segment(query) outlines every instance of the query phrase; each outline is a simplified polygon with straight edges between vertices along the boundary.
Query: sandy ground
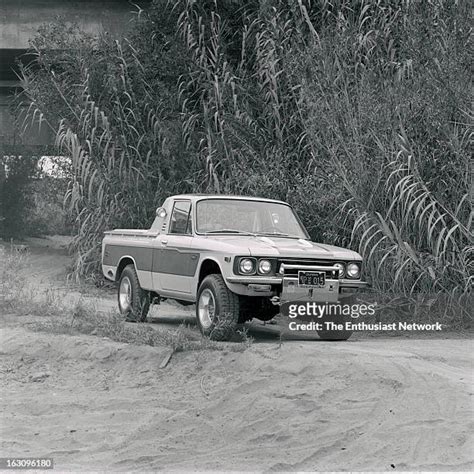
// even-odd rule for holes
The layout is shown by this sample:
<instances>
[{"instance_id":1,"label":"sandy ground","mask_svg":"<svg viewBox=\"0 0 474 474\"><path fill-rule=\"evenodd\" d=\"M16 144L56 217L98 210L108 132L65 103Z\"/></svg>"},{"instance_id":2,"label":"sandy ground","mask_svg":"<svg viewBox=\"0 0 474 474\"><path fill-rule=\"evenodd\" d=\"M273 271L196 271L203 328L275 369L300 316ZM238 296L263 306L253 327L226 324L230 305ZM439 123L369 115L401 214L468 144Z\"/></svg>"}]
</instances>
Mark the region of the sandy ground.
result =
<instances>
[{"instance_id":1,"label":"sandy ground","mask_svg":"<svg viewBox=\"0 0 474 474\"><path fill-rule=\"evenodd\" d=\"M474 469L473 414L473 342L467 338L431 339L397 338L355 338L346 342L286 341L280 344L277 328L255 324L251 331L256 342L244 352L212 351L176 353L164 370L159 368L167 349L128 345L93 336L54 335L29 331L26 317L1 315L1 456L53 457L58 470L255 470L264 471L353 470L468 471ZM68 260L62 249L32 249L31 256L38 286L53 282L60 288ZM192 321L192 313L169 305L154 308L151 323L157 327L178 325L181 320ZM105 291L100 303L106 308L114 304L113 296Z\"/></svg>"}]
</instances>

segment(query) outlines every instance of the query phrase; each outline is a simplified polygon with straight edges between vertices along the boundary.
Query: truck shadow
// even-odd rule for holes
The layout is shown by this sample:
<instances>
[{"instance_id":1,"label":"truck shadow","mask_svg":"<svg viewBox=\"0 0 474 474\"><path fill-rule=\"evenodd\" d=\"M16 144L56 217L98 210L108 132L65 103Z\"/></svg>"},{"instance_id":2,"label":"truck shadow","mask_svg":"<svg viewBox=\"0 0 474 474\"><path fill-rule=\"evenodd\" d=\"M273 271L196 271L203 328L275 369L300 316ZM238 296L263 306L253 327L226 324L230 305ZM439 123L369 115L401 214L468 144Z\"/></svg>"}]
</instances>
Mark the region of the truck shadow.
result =
<instances>
[{"instance_id":1,"label":"truck shadow","mask_svg":"<svg viewBox=\"0 0 474 474\"><path fill-rule=\"evenodd\" d=\"M283 321L278 318L275 324L264 323L258 320L254 320L244 325L248 335L253 338L255 343L274 343L280 340L285 341L321 341L316 331L308 331L304 333L297 333L288 330ZM178 309L176 312L171 311L164 315L150 315L148 319L149 323L156 327L175 328L183 324L198 331L195 318L194 313L190 311L183 312Z\"/></svg>"}]
</instances>

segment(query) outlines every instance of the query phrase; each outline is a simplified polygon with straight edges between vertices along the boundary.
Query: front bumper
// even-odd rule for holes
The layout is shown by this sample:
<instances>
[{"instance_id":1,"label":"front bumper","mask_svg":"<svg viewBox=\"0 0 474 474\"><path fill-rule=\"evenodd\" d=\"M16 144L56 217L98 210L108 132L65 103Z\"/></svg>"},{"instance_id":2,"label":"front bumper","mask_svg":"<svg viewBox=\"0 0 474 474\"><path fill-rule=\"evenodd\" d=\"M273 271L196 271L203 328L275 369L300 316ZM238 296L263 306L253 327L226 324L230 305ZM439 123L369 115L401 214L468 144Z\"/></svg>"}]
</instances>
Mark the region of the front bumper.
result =
<instances>
[{"instance_id":1,"label":"front bumper","mask_svg":"<svg viewBox=\"0 0 474 474\"><path fill-rule=\"evenodd\" d=\"M267 277L256 275L258 276L231 276L226 279L229 283L238 284L242 284L246 285L253 284L282 285L282 277Z\"/></svg>"},{"instance_id":2,"label":"front bumper","mask_svg":"<svg viewBox=\"0 0 474 474\"><path fill-rule=\"evenodd\" d=\"M229 283L247 285L251 284L272 285L282 285L283 281L283 277L276 277L248 276L234 276L226 278ZM367 288L371 285L367 282L359 280L341 279L339 282L339 288L351 288L360 289Z\"/></svg>"},{"instance_id":3,"label":"front bumper","mask_svg":"<svg viewBox=\"0 0 474 474\"><path fill-rule=\"evenodd\" d=\"M288 276L271 276L267 277L259 276L231 276L226 279L228 288L235 293L245 296L276 297L280 302L298 300L325 301L336 301L349 295L347 293L355 293L369 286L367 282L359 280L339 279L341 280L327 280L327 284L325 288L320 288L311 290L307 288L299 288L297 278L293 278Z\"/></svg>"}]
</instances>

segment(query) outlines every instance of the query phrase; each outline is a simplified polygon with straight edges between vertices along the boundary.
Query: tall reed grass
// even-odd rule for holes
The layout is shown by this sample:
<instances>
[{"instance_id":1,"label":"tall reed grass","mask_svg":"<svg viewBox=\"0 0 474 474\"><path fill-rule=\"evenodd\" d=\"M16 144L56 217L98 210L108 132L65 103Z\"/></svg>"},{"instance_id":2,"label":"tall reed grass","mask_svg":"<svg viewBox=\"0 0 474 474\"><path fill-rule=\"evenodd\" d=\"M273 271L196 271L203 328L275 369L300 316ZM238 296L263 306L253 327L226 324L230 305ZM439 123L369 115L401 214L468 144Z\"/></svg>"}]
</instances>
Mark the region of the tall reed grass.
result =
<instances>
[{"instance_id":1,"label":"tall reed grass","mask_svg":"<svg viewBox=\"0 0 474 474\"><path fill-rule=\"evenodd\" d=\"M469 293L473 284L472 133L469 5L467 1L395 2L387 0L253 1L244 3L180 0L176 2L156 1L136 18L132 32L123 41L90 38L71 26L56 25L43 28L32 46L37 56L35 67L23 69L24 99L30 106L24 120L40 121L54 128L60 152L71 156L74 175L64 201L77 222L75 273L82 276L97 268L102 231L112 227L148 227L159 202L170 192L200 191L251 194L288 200L294 205L315 240L355 247L364 255L367 273L378 290L410 294L423 291L454 295Z\"/></svg>"}]
</instances>

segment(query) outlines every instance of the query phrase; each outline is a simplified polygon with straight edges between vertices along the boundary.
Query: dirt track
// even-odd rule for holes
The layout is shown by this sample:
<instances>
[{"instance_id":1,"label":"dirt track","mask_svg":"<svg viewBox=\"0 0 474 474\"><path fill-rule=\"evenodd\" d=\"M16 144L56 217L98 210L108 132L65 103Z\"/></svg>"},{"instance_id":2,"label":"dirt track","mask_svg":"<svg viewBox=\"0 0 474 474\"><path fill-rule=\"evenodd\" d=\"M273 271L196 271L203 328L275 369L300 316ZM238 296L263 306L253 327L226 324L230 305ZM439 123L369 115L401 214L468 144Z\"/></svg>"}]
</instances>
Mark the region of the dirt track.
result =
<instances>
[{"instance_id":1,"label":"dirt track","mask_svg":"<svg viewBox=\"0 0 474 474\"><path fill-rule=\"evenodd\" d=\"M346 342L286 341L280 346L278 339L254 331L255 343L243 353L213 351L176 353L165 370L158 367L165 354L165 349L123 344L93 336L54 335L32 332L18 319L2 317L1 347L2 403L1 456L42 456L55 458L56 469L81 470L328 470L473 470L473 345L471 339L417 339L395 338L357 339ZM164 305L159 310L162 316L178 309ZM171 325L178 316L163 319Z\"/></svg>"},{"instance_id":2,"label":"dirt track","mask_svg":"<svg viewBox=\"0 0 474 474\"><path fill-rule=\"evenodd\" d=\"M201 352L176 354L166 369L157 368L165 351L149 347L135 347L89 336L53 336L10 327L2 331L3 388L2 455L51 456L59 469L216 470L393 470L468 470L472 468L472 345L470 340L366 340L353 343L295 342L282 344L258 343L244 353ZM31 381L32 374L40 377L40 381Z\"/></svg>"}]
</instances>

